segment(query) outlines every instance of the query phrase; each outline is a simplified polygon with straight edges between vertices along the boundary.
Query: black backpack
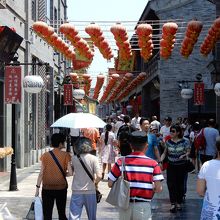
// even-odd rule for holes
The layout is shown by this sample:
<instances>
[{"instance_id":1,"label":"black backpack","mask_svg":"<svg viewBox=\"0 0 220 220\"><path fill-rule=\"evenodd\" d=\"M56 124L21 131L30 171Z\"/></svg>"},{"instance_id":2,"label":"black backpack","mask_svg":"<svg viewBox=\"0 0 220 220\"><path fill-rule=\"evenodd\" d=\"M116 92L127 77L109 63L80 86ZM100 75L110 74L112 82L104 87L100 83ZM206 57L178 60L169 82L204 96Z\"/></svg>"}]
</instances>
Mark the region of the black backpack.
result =
<instances>
[{"instance_id":1,"label":"black backpack","mask_svg":"<svg viewBox=\"0 0 220 220\"><path fill-rule=\"evenodd\" d=\"M135 130L132 126L125 124L127 125L123 125L119 128L118 135L118 140L121 142L125 143L129 141L129 137L131 133L132 132L136 130L136 128Z\"/></svg>"}]
</instances>

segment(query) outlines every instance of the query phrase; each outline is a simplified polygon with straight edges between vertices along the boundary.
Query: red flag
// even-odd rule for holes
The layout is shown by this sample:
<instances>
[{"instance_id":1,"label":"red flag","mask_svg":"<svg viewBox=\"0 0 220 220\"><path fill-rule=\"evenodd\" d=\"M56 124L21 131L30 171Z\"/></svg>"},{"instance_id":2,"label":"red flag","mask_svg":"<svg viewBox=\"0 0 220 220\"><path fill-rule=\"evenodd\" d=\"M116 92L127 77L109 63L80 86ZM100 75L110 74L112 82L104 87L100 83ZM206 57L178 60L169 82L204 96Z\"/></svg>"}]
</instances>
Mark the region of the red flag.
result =
<instances>
[{"instance_id":1,"label":"red flag","mask_svg":"<svg viewBox=\"0 0 220 220\"><path fill-rule=\"evenodd\" d=\"M72 84L64 84L64 105L73 105L73 99L72 88Z\"/></svg>"},{"instance_id":2,"label":"red flag","mask_svg":"<svg viewBox=\"0 0 220 220\"><path fill-rule=\"evenodd\" d=\"M202 82L198 82L194 84L194 105L204 105L204 83Z\"/></svg>"},{"instance_id":3,"label":"red flag","mask_svg":"<svg viewBox=\"0 0 220 220\"><path fill-rule=\"evenodd\" d=\"M4 99L6 104L17 104L21 103L21 66L6 66L5 71L5 99Z\"/></svg>"}]
</instances>

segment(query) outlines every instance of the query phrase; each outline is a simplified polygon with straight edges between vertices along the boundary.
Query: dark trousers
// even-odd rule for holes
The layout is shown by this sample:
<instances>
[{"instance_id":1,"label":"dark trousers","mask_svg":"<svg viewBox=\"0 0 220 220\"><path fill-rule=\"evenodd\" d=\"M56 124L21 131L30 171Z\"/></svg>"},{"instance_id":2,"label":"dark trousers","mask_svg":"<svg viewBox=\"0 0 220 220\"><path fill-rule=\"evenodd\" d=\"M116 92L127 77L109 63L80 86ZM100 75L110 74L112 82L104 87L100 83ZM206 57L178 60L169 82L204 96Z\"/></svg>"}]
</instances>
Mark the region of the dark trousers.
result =
<instances>
[{"instance_id":1,"label":"dark trousers","mask_svg":"<svg viewBox=\"0 0 220 220\"><path fill-rule=\"evenodd\" d=\"M167 182L169 193L170 200L171 204L177 203L180 204L183 202L184 191L185 187L184 184L186 176L186 166L185 164L181 165L175 165L169 164L167 170Z\"/></svg>"},{"instance_id":2,"label":"dark trousers","mask_svg":"<svg viewBox=\"0 0 220 220\"><path fill-rule=\"evenodd\" d=\"M214 157L210 155L208 155L200 154L200 160L203 165L206 161L212 160Z\"/></svg>"},{"instance_id":3,"label":"dark trousers","mask_svg":"<svg viewBox=\"0 0 220 220\"><path fill-rule=\"evenodd\" d=\"M42 189L42 198L43 210L44 220L52 220L52 216L54 203L55 199L58 212L59 218L59 220L67 220L66 213L65 214L66 209L67 191L67 189L59 190L48 190Z\"/></svg>"}]
</instances>

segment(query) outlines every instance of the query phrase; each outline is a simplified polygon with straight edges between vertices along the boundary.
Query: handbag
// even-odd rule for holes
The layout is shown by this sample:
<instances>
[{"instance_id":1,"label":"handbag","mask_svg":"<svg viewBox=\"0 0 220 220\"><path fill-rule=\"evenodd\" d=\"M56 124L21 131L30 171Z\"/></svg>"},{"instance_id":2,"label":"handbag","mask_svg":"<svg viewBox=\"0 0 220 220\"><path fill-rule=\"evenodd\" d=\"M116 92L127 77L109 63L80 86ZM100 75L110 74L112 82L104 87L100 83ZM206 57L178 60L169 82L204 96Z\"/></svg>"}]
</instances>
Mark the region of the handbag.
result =
<instances>
[{"instance_id":1,"label":"handbag","mask_svg":"<svg viewBox=\"0 0 220 220\"><path fill-rule=\"evenodd\" d=\"M186 168L187 172L193 172L191 171L195 170L195 166L194 165L191 161L192 160L187 160L186 164Z\"/></svg>"},{"instance_id":2,"label":"handbag","mask_svg":"<svg viewBox=\"0 0 220 220\"><path fill-rule=\"evenodd\" d=\"M123 209L128 209L130 200L130 186L129 182L125 179L125 157L122 157L121 174L118 178L113 184L111 189L105 201L112 205L116 206Z\"/></svg>"},{"instance_id":3,"label":"handbag","mask_svg":"<svg viewBox=\"0 0 220 220\"><path fill-rule=\"evenodd\" d=\"M66 179L66 175L63 170L58 160L52 151L49 151L49 152L57 165L61 172L65 180L66 184L66 188L68 188L68 183Z\"/></svg>"},{"instance_id":4,"label":"handbag","mask_svg":"<svg viewBox=\"0 0 220 220\"><path fill-rule=\"evenodd\" d=\"M194 145L197 150L204 151L205 153L206 145L206 140L204 134L204 128L198 133L200 134L195 135L194 141Z\"/></svg>"},{"instance_id":5,"label":"handbag","mask_svg":"<svg viewBox=\"0 0 220 220\"><path fill-rule=\"evenodd\" d=\"M88 170L84 163L79 155L77 155L78 158L80 162L87 174L94 183L94 179L90 172ZM98 189L96 189L96 198L98 204L101 200L102 196L102 195Z\"/></svg>"},{"instance_id":6,"label":"handbag","mask_svg":"<svg viewBox=\"0 0 220 220\"><path fill-rule=\"evenodd\" d=\"M32 201L31 205L27 214L26 217L27 220L35 220L35 216L34 205L34 201Z\"/></svg>"}]
</instances>

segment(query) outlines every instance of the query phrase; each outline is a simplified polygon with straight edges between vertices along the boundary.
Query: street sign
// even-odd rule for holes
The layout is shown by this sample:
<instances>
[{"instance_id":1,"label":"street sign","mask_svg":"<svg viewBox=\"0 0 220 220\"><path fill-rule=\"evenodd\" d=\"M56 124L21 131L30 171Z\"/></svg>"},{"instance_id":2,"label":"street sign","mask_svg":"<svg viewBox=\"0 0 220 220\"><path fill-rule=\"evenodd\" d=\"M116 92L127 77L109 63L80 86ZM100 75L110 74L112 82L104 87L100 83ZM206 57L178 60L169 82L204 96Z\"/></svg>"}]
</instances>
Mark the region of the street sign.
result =
<instances>
[{"instance_id":1,"label":"street sign","mask_svg":"<svg viewBox=\"0 0 220 220\"><path fill-rule=\"evenodd\" d=\"M20 104L21 102L21 66L6 66L5 69L5 96L4 100L6 104Z\"/></svg>"},{"instance_id":2,"label":"street sign","mask_svg":"<svg viewBox=\"0 0 220 220\"><path fill-rule=\"evenodd\" d=\"M196 82L194 85L194 105L204 105L204 83L202 82Z\"/></svg>"}]
</instances>

